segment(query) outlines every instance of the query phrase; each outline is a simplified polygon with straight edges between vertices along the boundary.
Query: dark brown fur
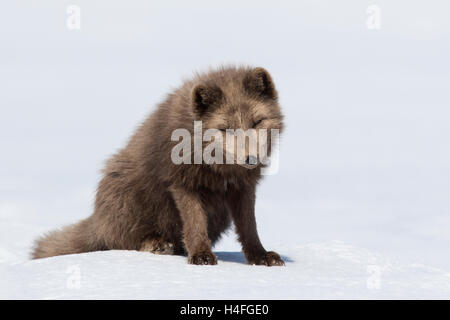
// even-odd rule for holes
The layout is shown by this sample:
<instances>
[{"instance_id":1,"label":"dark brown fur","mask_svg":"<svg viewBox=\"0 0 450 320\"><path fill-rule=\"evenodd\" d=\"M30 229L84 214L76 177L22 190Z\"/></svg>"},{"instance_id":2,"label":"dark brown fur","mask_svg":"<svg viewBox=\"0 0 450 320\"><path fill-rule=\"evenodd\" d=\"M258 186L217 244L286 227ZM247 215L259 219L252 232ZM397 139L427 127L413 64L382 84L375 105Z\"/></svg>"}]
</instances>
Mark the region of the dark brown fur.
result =
<instances>
[{"instance_id":1,"label":"dark brown fur","mask_svg":"<svg viewBox=\"0 0 450 320\"><path fill-rule=\"evenodd\" d=\"M196 76L171 94L139 128L129 141L128 145L108 161L98 188L94 213L87 219L58 231L50 233L37 241L32 258L39 258L100 250L120 249L150 251L155 253L182 254L187 252L189 264L217 264L217 259L210 249L233 220L247 260L251 264L280 265L284 264L279 255L265 250L261 244L257 233L254 210L256 186L261 177L261 164L251 169L235 164L186 164L176 165L170 160L171 151L176 142L171 141L171 134L174 129L185 128L193 132L193 120L203 120L203 130L210 128L251 128L259 118L265 119L257 124L257 128L282 129L282 116L277 100L277 93L269 73L261 68L229 67Z\"/></svg>"}]
</instances>

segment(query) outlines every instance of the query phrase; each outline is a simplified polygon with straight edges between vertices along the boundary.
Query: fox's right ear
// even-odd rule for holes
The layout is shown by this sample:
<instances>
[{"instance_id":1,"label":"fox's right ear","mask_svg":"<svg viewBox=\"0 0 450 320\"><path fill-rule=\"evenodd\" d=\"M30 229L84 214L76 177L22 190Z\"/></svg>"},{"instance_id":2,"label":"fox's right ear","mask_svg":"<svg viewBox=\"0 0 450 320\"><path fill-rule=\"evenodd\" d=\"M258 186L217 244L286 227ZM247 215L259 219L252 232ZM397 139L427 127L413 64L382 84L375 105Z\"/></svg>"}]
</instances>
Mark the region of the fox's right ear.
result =
<instances>
[{"instance_id":1,"label":"fox's right ear","mask_svg":"<svg viewBox=\"0 0 450 320\"><path fill-rule=\"evenodd\" d=\"M220 105L224 97L222 90L218 86L214 85L207 86L207 85L200 84L195 87L192 91L192 106L195 116L202 117L206 112L211 111L216 107Z\"/></svg>"},{"instance_id":2,"label":"fox's right ear","mask_svg":"<svg viewBox=\"0 0 450 320\"><path fill-rule=\"evenodd\" d=\"M257 67L248 72L248 74L244 77L243 84L244 88L249 94L254 95L265 98L276 100L277 98L277 92L274 85L273 81L268 71L261 67Z\"/></svg>"}]
</instances>

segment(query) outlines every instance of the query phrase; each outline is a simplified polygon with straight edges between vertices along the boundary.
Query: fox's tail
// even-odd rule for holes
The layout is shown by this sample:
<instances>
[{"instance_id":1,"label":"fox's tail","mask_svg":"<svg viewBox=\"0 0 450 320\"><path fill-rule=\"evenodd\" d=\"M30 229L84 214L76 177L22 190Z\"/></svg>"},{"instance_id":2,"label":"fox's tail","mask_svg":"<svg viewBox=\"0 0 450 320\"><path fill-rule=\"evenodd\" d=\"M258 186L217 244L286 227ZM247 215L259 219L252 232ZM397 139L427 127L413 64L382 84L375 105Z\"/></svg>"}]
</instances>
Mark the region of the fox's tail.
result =
<instances>
[{"instance_id":1,"label":"fox's tail","mask_svg":"<svg viewBox=\"0 0 450 320\"><path fill-rule=\"evenodd\" d=\"M70 254L86 252L100 250L93 240L89 230L90 228L88 220L84 220L78 223L68 226L60 230L56 230L49 233L38 239L35 244L32 254L32 258L35 259L44 258L53 256Z\"/></svg>"}]
</instances>

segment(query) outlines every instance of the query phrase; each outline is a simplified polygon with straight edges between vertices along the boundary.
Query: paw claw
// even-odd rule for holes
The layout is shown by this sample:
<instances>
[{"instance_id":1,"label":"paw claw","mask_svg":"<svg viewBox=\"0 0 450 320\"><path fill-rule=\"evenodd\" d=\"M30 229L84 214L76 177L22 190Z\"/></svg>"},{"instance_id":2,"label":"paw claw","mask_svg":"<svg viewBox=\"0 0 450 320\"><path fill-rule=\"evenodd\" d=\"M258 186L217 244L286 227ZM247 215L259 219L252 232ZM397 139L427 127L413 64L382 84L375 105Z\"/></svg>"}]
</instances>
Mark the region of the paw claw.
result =
<instances>
[{"instance_id":1,"label":"paw claw","mask_svg":"<svg viewBox=\"0 0 450 320\"><path fill-rule=\"evenodd\" d=\"M281 257L275 252L271 251L270 252L266 252L263 256L253 260L249 263L257 265L274 266L284 266L285 264Z\"/></svg>"},{"instance_id":2,"label":"paw claw","mask_svg":"<svg viewBox=\"0 0 450 320\"><path fill-rule=\"evenodd\" d=\"M141 247L140 251L145 251L150 252L156 254L166 255L170 255L174 254L174 244L161 239L152 239L144 242Z\"/></svg>"},{"instance_id":3,"label":"paw claw","mask_svg":"<svg viewBox=\"0 0 450 320\"><path fill-rule=\"evenodd\" d=\"M217 263L217 259L215 255L211 252L200 252L189 256L188 261L189 264L202 265L216 265Z\"/></svg>"}]
</instances>

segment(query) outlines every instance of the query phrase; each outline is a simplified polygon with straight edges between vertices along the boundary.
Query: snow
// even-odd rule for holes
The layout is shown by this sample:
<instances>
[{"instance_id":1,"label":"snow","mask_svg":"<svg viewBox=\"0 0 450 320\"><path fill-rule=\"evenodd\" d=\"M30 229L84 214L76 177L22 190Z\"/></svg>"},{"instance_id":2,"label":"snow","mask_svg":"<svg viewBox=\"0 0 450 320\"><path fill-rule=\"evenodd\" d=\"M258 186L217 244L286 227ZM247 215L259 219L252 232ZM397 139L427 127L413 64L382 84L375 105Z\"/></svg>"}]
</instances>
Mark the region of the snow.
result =
<instances>
[{"instance_id":1,"label":"snow","mask_svg":"<svg viewBox=\"0 0 450 320\"><path fill-rule=\"evenodd\" d=\"M421 265L396 263L363 249L350 246L338 241L326 242L287 247L281 246L277 248L286 261L286 267L248 266L241 252L216 251L219 261L218 266L197 266L186 264L186 257L156 255L149 253L130 251L112 251L98 252L49 258L33 261L24 261L1 265L1 271L9 283L0 290L0 298L53 299L300 299L329 298L333 299L434 298L448 298L450 294L450 272Z\"/></svg>"},{"instance_id":2,"label":"snow","mask_svg":"<svg viewBox=\"0 0 450 320\"><path fill-rule=\"evenodd\" d=\"M107 1L81 2L81 31L67 30L67 4L54 0L42 4L7 2L0 18L0 273L0 298L109 298L189 299L194 298L445 298L449 299L450 248L450 128L449 65L450 33L449 5L440 1L376 1L381 10L381 28L375 31L365 28L367 2L350 0L344 4L333 1L284 1L278 6L266 1L189 2L149 2L127 1L127 5ZM256 209L258 228L264 246L285 256L286 268L246 266L232 230L214 249L219 258L219 266L189 266L185 258L119 251L99 252L29 261L29 254L34 239L45 232L75 222L91 214L99 172L107 158L125 143L131 133L169 90L193 72L224 63L245 63L266 67L271 73L278 88L287 126L281 141L279 172L266 178L258 189Z\"/></svg>"}]
</instances>

